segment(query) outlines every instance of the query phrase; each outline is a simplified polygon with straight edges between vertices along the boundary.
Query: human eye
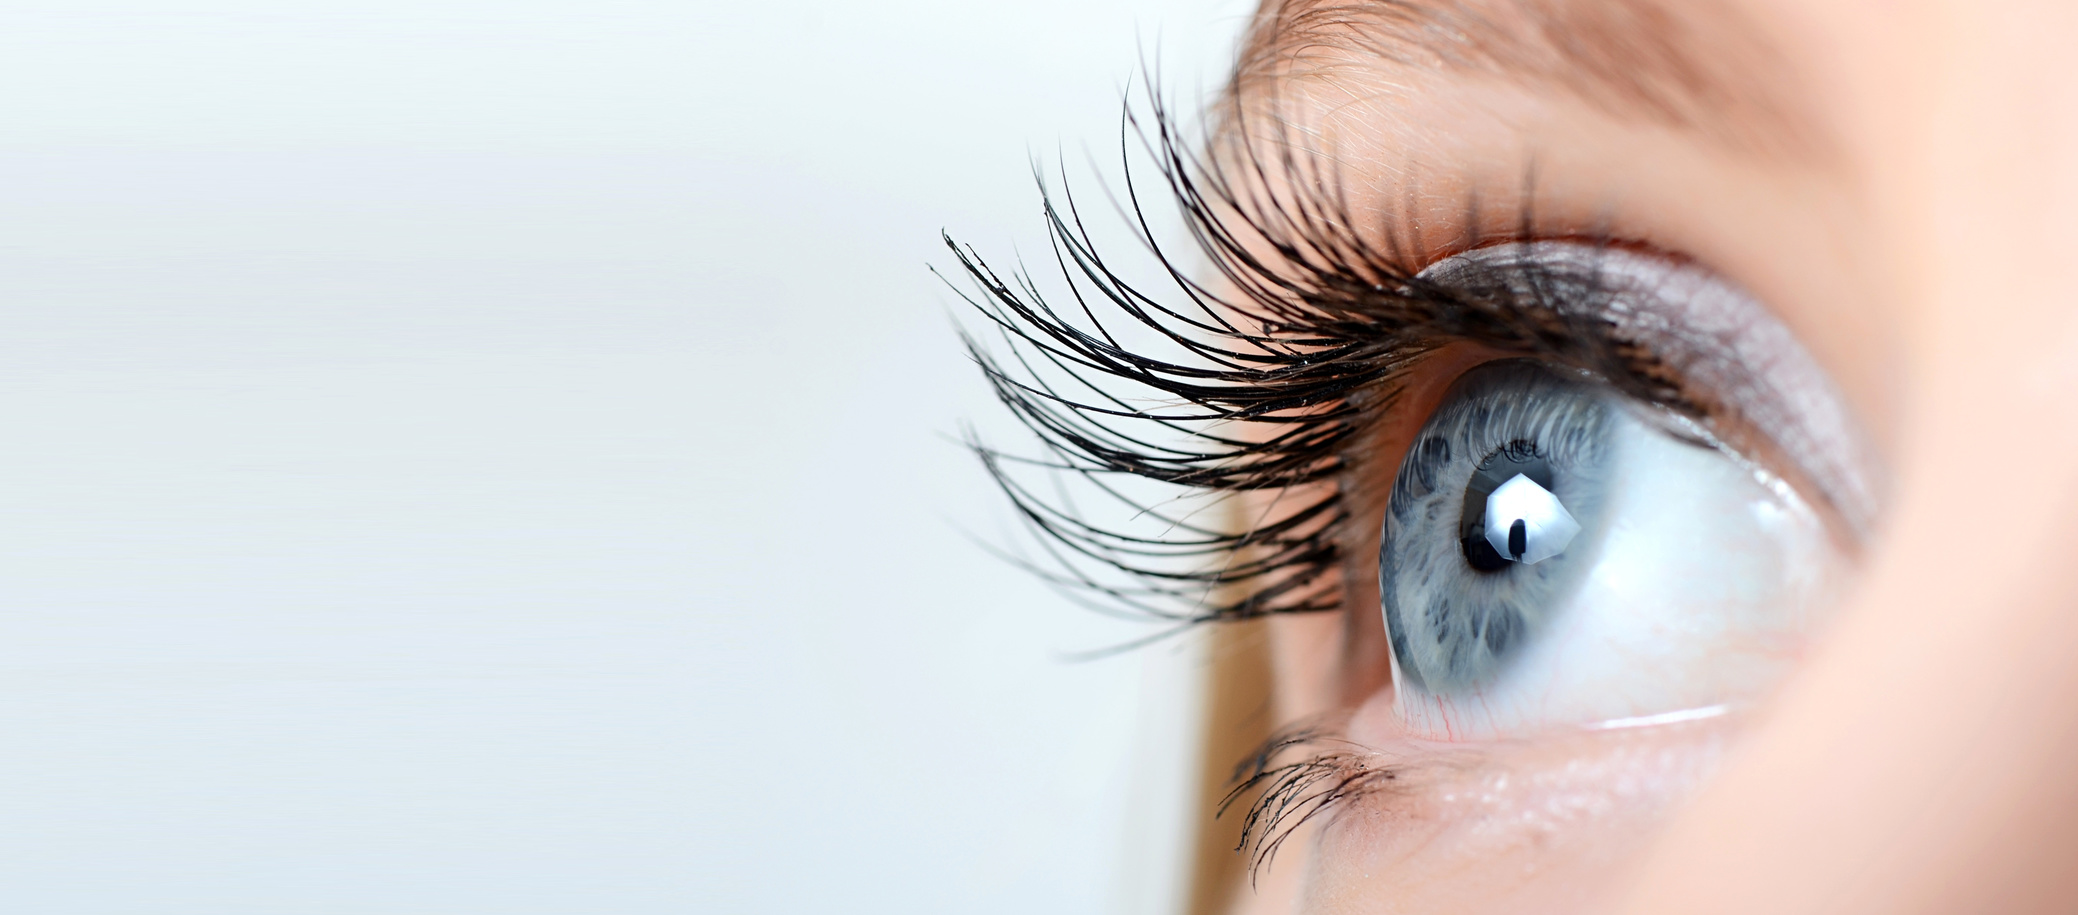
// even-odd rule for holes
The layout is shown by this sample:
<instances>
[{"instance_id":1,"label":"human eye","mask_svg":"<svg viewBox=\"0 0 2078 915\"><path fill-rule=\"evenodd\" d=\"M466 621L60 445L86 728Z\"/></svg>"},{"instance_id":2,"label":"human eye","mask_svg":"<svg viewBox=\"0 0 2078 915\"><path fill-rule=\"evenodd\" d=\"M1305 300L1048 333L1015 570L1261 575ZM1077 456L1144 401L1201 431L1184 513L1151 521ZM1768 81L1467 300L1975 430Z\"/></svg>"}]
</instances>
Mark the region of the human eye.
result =
<instances>
[{"instance_id":1,"label":"human eye","mask_svg":"<svg viewBox=\"0 0 2078 915\"><path fill-rule=\"evenodd\" d=\"M1875 511L1865 438L1827 375L1767 307L1692 257L1531 216L1495 231L1475 200L1451 216L1462 228L1434 254L1405 213L1369 232L1358 230L1327 166L1301 158L1261 159L1255 137L1225 147L1240 159L1194 161L1156 111L1159 173L1213 267L1213 281L1195 280L1153 249L1175 291L1165 296L1127 281L1092 244L1071 201L1047 205L1071 306L1057 307L1028 275L1000 276L973 250L952 246L1008 359L972 335L967 346L1001 401L1032 430L1042 450L1023 455L971 442L1042 545L1041 575L1114 609L1182 626L1329 612L1349 617L1335 691L1357 700L1383 686L1363 668L1387 669L1401 736L1459 740L1716 715L1757 697L1793 663L1812 620L1837 591ZM1092 515L1107 508L1127 519L1108 527ZM1062 482L1088 484L1089 497L1070 497ZM1365 619L1384 637L1366 646Z\"/></svg>"},{"instance_id":2,"label":"human eye","mask_svg":"<svg viewBox=\"0 0 2078 915\"><path fill-rule=\"evenodd\" d=\"M1702 408L1683 412L1626 393L1596 374L1553 360L1513 357L1479 363L1456 377L1412 439L1392 484L1380 531L1379 593L1391 650L1396 711L1411 736L1451 740L1527 735L1556 726L1612 727L1715 716L1757 696L1783 674L1796 657L1800 639L1849 566L1842 533L1789 480L1814 475L1775 470L1764 457L1743 452L1710 428L1734 426ZM1670 353L1660 361L1713 361L1703 374L1742 390L1756 412L1799 429L1842 419L1813 361L1760 305L1700 267L1648 254L1559 243L1499 246L1445 260L1424 274L1442 285L1494 287L1535 275L1547 294L1518 308L1547 308L1630 322L1640 344ZM1731 335L1706 341L1651 340L1650 328L1695 328L1697 310L1715 311ZM1737 352L1759 365L1730 361Z\"/></svg>"},{"instance_id":3,"label":"human eye","mask_svg":"<svg viewBox=\"0 0 2078 915\"><path fill-rule=\"evenodd\" d=\"M1838 282L1784 283L1768 271L1820 248L1820 220L1773 219L1765 244L1728 236L1712 218L1760 199L1797 215L1806 174L1734 166L1714 147L1657 170L1611 164L1607 133L1643 144L1665 141L1660 123L1611 128L1597 109L1548 105L1590 127L1546 144L1564 154L1526 163L1506 150L1541 110L1461 71L1412 71L1396 58L1370 83L1366 45L1337 46L1305 32L1304 53L1345 53L1300 78L1242 76L1213 136L1186 142L1159 105L1143 120L1156 168L1118 190L1154 270L1130 279L1117 252L1101 252L1066 192L1049 198L1057 282L994 271L974 250L953 246L984 322L968 348L1001 402L1031 430L1036 448L971 442L1036 537L1021 561L1082 601L1160 623L1147 642L1206 624L1232 626L1209 641L1275 672L1236 704L1229 744L1257 744L1224 802L1253 864L1315 826L1309 893L1423 910L1470 910L1416 901L1439 874L1538 873L1561 844L1580 868L1599 868L1696 784L1745 718L1795 667L1851 580L1877 516L1882 471L1849 399L1787 323L1782 291L1837 302ZM1141 213L1161 189L1179 206L1190 256L1165 248ZM1708 183L1714 210L1670 205Z\"/></svg>"}]
</instances>

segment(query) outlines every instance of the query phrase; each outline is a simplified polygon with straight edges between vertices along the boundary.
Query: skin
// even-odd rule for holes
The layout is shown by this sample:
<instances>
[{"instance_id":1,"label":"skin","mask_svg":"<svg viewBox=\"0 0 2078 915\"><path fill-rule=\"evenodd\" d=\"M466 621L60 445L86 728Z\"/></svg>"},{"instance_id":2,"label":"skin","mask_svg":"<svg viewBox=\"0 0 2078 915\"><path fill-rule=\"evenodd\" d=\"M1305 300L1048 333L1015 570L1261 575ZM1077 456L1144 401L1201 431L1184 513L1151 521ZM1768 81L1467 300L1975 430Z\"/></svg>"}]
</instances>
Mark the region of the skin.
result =
<instances>
[{"instance_id":1,"label":"skin","mask_svg":"<svg viewBox=\"0 0 2078 915\"><path fill-rule=\"evenodd\" d=\"M1395 723L1383 630L1375 612L1273 621L1273 673L1279 713L1288 719L1342 709L1351 740L1410 765L1408 784L1299 834L1235 912L2020 912L2069 910L2078 894L2078 405L2078 139L2078 7L2008 0L1742 0L1727 5L1777 54L1769 75L1790 85L1798 140L1775 145L1730 143L1690 127L1636 118L1532 81L1422 68L1346 51L1334 81L1285 78L1278 90L1349 174L1359 210L1411 207L1438 246L1465 230L1464 189L1516 186L1533 159L1539 232L1594 228L1694 258L1748 288L1794 330L1832 374L1869 431L1889 485L1880 527L1858 550L1855 584L1789 679L1745 713L1707 722L1442 750L1407 739ZM1376 431L1357 501L1377 500L1429 406L1477 354L1451 353L1414 384L1401 418ZM1376 608L1376 583L1359 563L1345 573L1351 607ZM1471 220L1512 220L1524 201L1498 198ZM1376 531L1348 553L1375 557Z\"/></svg>"}]
</instances>

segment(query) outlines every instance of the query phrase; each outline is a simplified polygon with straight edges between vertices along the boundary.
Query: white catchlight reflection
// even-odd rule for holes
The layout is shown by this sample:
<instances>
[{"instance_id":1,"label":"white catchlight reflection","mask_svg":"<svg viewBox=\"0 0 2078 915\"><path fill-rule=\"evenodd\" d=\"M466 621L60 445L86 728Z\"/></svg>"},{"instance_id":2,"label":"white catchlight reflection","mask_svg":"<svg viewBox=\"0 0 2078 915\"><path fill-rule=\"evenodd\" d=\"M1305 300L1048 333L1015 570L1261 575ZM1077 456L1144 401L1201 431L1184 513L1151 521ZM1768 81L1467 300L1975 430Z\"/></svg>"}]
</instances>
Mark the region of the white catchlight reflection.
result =
<instances>
[{"instance_id":1,"label":"white catchlight reflection","mask_svg":"<svg viewBox=\"0 0 2078 915\"><path fill-rule=\"evenodd\" d=\"M1533 565L1561 553L1581 530L1581 526L1553 494L1525 475L1517 474L1497 488L1487 497L1484 526L1486 540L1505 558Z\"/></svg>"}]
</instances>

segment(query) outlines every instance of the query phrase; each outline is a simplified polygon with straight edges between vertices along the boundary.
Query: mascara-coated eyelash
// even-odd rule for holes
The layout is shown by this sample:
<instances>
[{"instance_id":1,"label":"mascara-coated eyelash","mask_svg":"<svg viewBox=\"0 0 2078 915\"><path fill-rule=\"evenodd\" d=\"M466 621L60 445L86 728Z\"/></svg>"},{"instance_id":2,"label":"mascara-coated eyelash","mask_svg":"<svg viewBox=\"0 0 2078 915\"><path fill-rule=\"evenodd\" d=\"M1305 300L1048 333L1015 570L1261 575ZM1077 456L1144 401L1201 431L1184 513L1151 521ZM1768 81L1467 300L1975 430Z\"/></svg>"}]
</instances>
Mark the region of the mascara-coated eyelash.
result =
<instances>
[{"instance_id":1,"label":"mascara-coated eyelash","mask_svg":"<svg viewBox=\"0 0 2078 915\"><path fill-rule=\"evenodd\" d=\"M1040 454L1015 455L968 436L969 444L1034 532L1048 561L1019 560L1042 577L1106 609L1183 624L1342 608L1342 530L1348 519L1342 477L1356 433L1396 403L1402 378L1426 353L1461 340L1583 369L1638 400L1698 413L1675 376L1650 350L1621 336L1596 302L1612 295L1592 269L1557 273L1536 258L1522 258L1480 282L1441 284L1416 274L1442 254L1534 239L1531 213L1506 235L1482 236L1470 203L1464 235L1447 251L1429 251L1392 223L1359 233L1332 160L1303 154L1299 143L1261 141L1291 127L1273 119L1265 135L1231 98L1216 140L1188 144L1156 89L1149 88L1144 121L1129 105L1124 121L1148 156L1214 281L1196 278L1153 237L1130 155L1126 161L1123 198L1133 234L1159 264L1160 295L1119 275L1098 251L1070 191L1056 198L1039 182L1053 255L1070 304L1057 307L1022 268L1006 279L970 248L945 238L974 290L959 293L989 320L1007 356L963 330L962 341L1001 401L1039 441ZM1178 502L1127 491L1126 477L1163 483L1177 496L1275 490L1271 511L1231 527L1205 521ZM1128 521L1103 524L1088 514L1066 484L1073 481ZM1121 342L1128 327L1153 344Z\"/></svg>"}]
</instances>

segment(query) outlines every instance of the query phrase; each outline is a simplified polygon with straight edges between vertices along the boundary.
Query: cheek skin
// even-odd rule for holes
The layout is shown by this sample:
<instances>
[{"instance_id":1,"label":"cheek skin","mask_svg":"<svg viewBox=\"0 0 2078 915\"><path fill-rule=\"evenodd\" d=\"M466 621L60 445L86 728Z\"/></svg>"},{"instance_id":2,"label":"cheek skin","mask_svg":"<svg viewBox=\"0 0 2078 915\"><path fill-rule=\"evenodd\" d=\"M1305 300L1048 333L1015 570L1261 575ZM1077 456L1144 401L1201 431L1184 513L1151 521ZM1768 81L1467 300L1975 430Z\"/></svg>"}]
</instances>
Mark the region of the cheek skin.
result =
<instances>
[{"instance_id":1,"label":"cheek skin","mask_svg":"<svg viewBox=\"0 0 2078 915\"><path fill-rule=\"evenodd\" d=\"M2070 216L2078 207L2078 75L2067 37L2078 31L2078 7L2048 2L1769 2L1760 5L1813 22L1831 57L1856 77L1841 93L1855 155L1887 217L1876 224L1908 284L1891 311L1912 348L1901 372L1911 382L1895 502L1859 593L1747 743L1658 849L1627 912L1744 913L2070 912L2078 895L2078 666L2071 663L2078 640L2078 460L2078 376L2068 368L2078 361L2078 226ZM1959 482L2001 473L2023 458L2032 455L2021 499Z\"/></svg>"},{"instance_id":2,"label":"cheek skin","mask_svg":"<svg viewBox=\"0 0 2078 915\"><path fill-rule=\"evenodd\" d=\"M1381 762L1400 770L1392 788L1355 802L1322 825L1311 844L1301 911L1325 913L1453 912L1552 913L1595 911L1610 898L1637 852L1657 834L1668 813L1715 769L1736 724L1724 720L1609 732L1581 732L1527 742L1452 747L1401 740L1388 696L1370 701L1350 723L1350 739L1378 750Z\"/></svg>"}]
</instances>

